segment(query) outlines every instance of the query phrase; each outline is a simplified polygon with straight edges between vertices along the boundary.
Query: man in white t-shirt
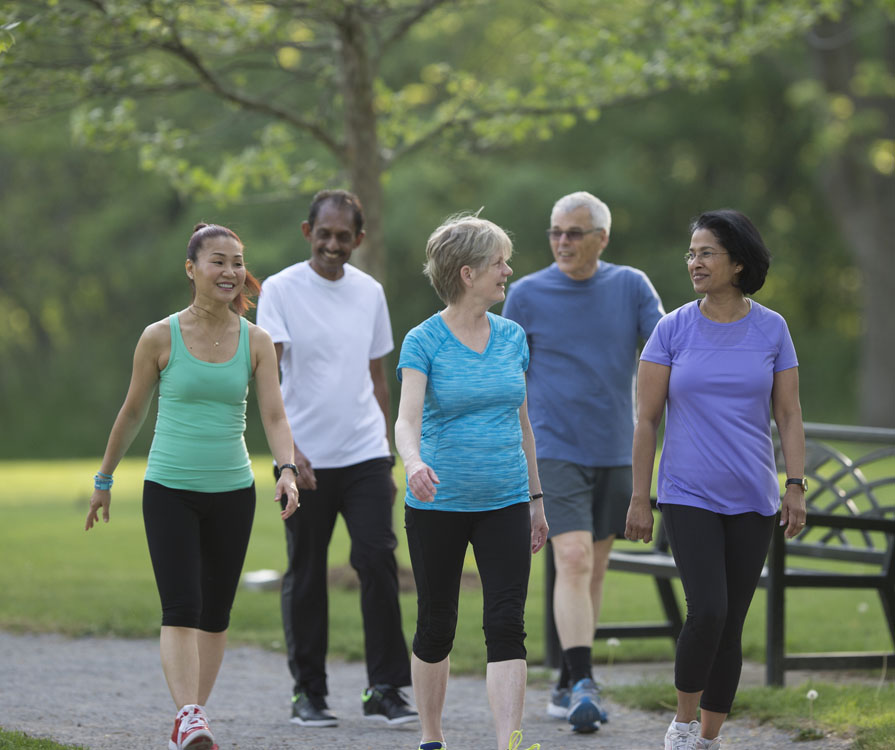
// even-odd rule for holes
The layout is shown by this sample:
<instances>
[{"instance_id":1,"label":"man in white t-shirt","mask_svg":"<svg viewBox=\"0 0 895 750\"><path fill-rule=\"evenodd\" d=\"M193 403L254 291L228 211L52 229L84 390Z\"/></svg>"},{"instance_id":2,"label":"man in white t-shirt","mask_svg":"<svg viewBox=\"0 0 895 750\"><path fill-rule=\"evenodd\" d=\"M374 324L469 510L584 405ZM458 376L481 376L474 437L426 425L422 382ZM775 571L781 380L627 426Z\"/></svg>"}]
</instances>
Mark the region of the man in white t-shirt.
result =
<instances>
[{"instance_id":1,"label":"man in white t-shirt","mask_svg":"<svg viewBox=\"0 0 895 750\"><path fill-rule=\"evenodd\" d=\"M328 709L325 661L328 635L327 552L337 515L342 514L351 538L350 563L359 575L369 687L363 692L363 715L395 725L418 719L399 689L411 683L409 659L400 616L392 511L396 489L391 472L393 464L388 432L389 401L384 358L394 347L383 286L347 262L364 237L361 201L348 191L326 190L315 195L301 231L310 244L311 259L290 266L263 282L256 321L272 335L280 364L282 393L294 439L301 508L285 522L289 563L282 582L281 602L289 666L294 679L292 722L304 726L336 726L337 720Z\"/></svg>"}]
</instances>

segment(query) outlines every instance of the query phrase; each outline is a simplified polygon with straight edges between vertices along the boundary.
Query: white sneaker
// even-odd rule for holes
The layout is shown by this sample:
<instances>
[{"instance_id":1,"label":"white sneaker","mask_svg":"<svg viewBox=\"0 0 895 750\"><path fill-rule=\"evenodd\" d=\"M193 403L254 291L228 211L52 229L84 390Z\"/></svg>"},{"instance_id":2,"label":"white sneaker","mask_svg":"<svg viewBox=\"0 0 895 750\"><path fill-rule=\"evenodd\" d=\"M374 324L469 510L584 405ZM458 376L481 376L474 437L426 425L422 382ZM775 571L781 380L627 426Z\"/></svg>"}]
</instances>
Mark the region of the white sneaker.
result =
<instances>
[{"instance_id":1,"label":"white sneaker","mask_svg":"<svg viewBox=\"0 0 895 750\"><path fill-rule=\"evenodd\" d=\"M700 726L698 721L695 720L688 723L680 723L673 720L670 724L665 736L664 750L694 750L698 736Z\"/></svg>"},{"instance_id":2,"label":"white sneaker","mask_svg":"<svg viewBox=\"0 0 895 750\"><path fill-rule=\"evenodd\" d=\"M719 736L711 740L705 738L697 737L696 742L694 745L694 750L721 750L721 737Z\"/></svg>"}]
</instances>

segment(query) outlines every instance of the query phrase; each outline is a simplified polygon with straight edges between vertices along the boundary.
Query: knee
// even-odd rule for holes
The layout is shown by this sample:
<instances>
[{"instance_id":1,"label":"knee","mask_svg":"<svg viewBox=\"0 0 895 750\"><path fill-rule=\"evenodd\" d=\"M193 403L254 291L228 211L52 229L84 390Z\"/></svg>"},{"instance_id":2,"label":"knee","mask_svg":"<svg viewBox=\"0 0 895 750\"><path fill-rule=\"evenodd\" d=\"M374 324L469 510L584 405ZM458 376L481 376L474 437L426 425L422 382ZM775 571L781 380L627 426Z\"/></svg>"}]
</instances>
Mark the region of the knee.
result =
<instances>
[{"instance_id":1,"label":"knee","mask_svg":"<svg viewBox=\"0 0 895 750\"><path fill-rule=\"evenodd\" d=\"M716 641L721 635L727 621L727 609L723 602L707 602L697 606L689 608L687 619L690 627L702 637L709 638Z\"/></svg>"},{"instance_id":2,"label":"knee","mask_svg":"<svg viewBox=\"0 0 895 750\"><path fill-rule=\"evenodd\" d=\"M524 628L523 618L519 616L494 618L486 623L484 628L485 632L487 659L488 663L516 659L525 659L527 654L524 643L526 635Z\"/></svg>"},{"instance_id":3,"label":"knee","mask_svg":"<svg viewBox=\"0 0 895 750\"><path fill-rule=\"evenodd\" d=\"M576 542L567 542L555 546L555 562L557 578L562 579L590 578L593 572L593 552L591 546Z\"/></svg>"},{"instance_id":4,"label":"knee","mask_svg":"<svg viewBox=\"0 0 895 750\"><path fill-rule=\"evenodd\" d=\"M396 575L397 567L393 547L377 547L366 544L354 544L351 549L349 562L361 579L383 573Z\"/></svg>"},{"instance_id":5,"label":"knee","mask_svg":"<svg viewBox=\"0 0 895 750\"><path fill-rule=\"evenodd\" d=\"M456 615L452 618L436 618L432 621L424 624L418 622L412 648L414 654L422 661L429 663L438 663L445 659L451 652L456 628Z\"/></svg>"}]
</instances>

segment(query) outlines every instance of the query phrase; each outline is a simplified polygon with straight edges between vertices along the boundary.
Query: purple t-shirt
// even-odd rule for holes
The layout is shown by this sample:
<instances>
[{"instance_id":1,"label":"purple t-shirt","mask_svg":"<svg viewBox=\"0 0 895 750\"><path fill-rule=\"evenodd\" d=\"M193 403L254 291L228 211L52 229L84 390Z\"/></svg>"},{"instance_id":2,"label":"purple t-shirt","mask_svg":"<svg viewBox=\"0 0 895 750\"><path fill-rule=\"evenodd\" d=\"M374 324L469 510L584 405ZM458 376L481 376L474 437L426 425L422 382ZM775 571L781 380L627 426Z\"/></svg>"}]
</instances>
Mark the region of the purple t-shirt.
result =
<instances>
[{"instance_id":1,"label":"purple t-shirt","mask_svg":"<svg viewBox=\"0 0 895 750\"><path fill-rule=\"evenodd\" d=\"M658 478L658 503L689 505L728 515L751 512L772 516L778 510L780 493L770 429L770 400L775 372L799 366L795 351L785 320L777 313L753 301L750 312L737 322L722 324L706 319L695 301L678 308L660 320L642 352L641 359L670 367L665 433Z\"/></svg>"}]
</instances>

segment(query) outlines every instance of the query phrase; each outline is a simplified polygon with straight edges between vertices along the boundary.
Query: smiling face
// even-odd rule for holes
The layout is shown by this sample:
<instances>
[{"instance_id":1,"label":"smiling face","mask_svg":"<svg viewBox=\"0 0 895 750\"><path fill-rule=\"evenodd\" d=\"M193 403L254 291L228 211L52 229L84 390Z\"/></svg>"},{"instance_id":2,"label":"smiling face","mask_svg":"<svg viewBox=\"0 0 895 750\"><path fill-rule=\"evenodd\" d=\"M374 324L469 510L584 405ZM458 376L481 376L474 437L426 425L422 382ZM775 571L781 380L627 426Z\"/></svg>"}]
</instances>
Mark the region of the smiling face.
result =
<instances>
[{"instance_id":1,"label":"smiling face","mask_svg":"<svg viewBox=\"0 0 895 750\"><path fill-rule=\"evenodd\" d=\"M695 231L692 236L689 251L693 258L688 264L688 270L695 292L699 294L708 294L726 292L736 287L737 278L744 266L734 262L728 252L720 243L714 233L710 230L702 228Z\"/></svg>"},{"instance_id":2,"label":"smiling face","mask_svg":"<svg viewBox=\"0 0 895 750\"><path fill-rule=\"evenodd\" d=\"M320 207L313 227L306 220L302 225L302 232L311 245L311 256L310 265L319 275L333 281L342 277L344 273L343 266L350 258L352 253L363 241L364 231L357 233L355 229L355 217L351 209L340 206L333 201L326 201Z\"/></svg>"},{"instance_id":3,"label":"smiling face","mask_svg":"<svg viewBox=\"0 0 895 750\"><path fill-rule=\"evenodd\" d=\"M246 278L242 245L230 235L211 236L203 241L196 254L196 260L186 260L186 273L193 281L196 301L205 300L212 302L230 304L243 289Z\"/></svg>"},{"instance_id":4,"label":"smiling face","mask_svg":"<svg viewBox=\"0 0 895 750\"><path fill-rule=\"evenodd\" d=\"M486 265L477 269L471 269L465 266L463 270L469 269L470 283L469 292L479 297L489 307L505 299L506 287L506 282L513 272L512 268L507 264L507 256L501 248L494 252Z\"/></svg>"},{"instance_id":5,"label":"smiling face","mask_svg":"<svg viewBox=\"0 0 895 750\"><path fill-rule=\"evenodd\" d=\"M551 218L551 230L563 233L556 238L551 236L550 245L555 260L560 270L574 280L586 280L596 273L600 256L608 243L609 237L605 229L593 226L593 221L590 210L584 205L567 212L555 212ZM584 233L579 239L571 240L566 232L576 230Z\"/></svg>"}]
</instances>

